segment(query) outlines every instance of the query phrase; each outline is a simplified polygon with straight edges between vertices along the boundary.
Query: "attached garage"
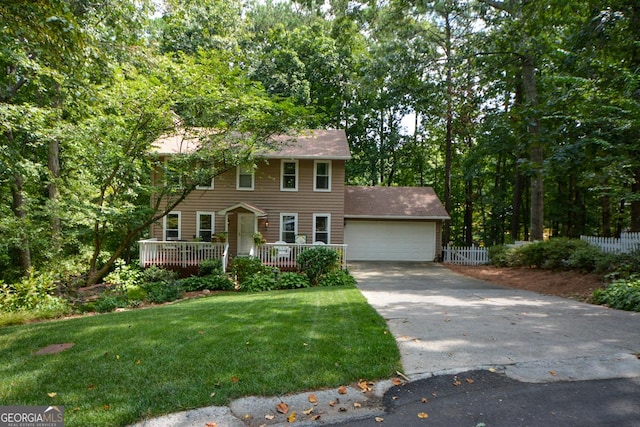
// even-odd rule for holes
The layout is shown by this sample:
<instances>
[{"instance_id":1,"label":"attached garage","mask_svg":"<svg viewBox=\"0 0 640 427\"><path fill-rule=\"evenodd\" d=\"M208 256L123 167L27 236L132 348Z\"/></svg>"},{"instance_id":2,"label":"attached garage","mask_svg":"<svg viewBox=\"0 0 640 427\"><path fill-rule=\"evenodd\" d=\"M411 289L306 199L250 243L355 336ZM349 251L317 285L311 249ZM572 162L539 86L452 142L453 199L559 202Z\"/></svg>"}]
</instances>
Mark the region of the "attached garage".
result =
<instances>
[{"instance_id":1,"label":"attached garage","mask_svg":"<svg viewBox=\"0 0 640 427\"><path fill-rule=\"evenodd\" d=\"M345 193L345 231L344 241L348 245L347 256L350 261L434 261L441 256L441 238L442 222L449 218L442 204L431 187L364 187L348 186Z\"/></svg>"}]
</instances>

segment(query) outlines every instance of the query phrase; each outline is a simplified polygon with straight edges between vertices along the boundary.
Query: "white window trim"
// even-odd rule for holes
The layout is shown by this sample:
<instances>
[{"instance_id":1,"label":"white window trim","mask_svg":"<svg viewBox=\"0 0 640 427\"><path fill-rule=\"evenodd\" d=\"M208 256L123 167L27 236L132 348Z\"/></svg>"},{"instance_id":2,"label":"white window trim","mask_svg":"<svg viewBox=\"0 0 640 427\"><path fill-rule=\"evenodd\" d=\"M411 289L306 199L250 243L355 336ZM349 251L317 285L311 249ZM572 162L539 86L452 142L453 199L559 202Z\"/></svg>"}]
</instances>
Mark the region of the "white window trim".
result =
<instances>
[{"instance_id":1,"label":"white window trim","mask_svg":"<svg viewBox=\"0 0 640 427\"><path fill-rule=\"evenodd\" d=\"M182 238L181 234L182 230L181 211L172 211L163 217L163 240L167 241L167 217L170 215L177 215L178 217L178 233L177 240L182 240Z\"/></svg>"},{"instance_id":2,"label":"white window trim","mask_svg":"<svg viewBox=\"0 0 640 427\"><path fill-rule=\"evenodd\" d=\"M199 190L214 190L214 178L211 178L211 181L209 186L196 186L196 189Z\"/></svg>"},{"instance_id":3,"label":"white window trim","mask_svg":"<svg viewBox=\"0 0 640 427\"><path fill-rule=\"evenodd\" d=\"M299 222L297 213L280 213L279 230L279 240L283 241L287 241L284 238L283 234L284 230L284 217L287 216L291 216L295 218L295 224L293 234L294 232L294 240L298 233L298 228Z\"/></svg>"},{"instance_id":4,"label":"white window trim","mask_svg":"<svg viewBox=\"0 0 640 427\"><path fill-rule=\"evenodd\" d=\"M280 191L298 192L299 175L300 174L299 169L299 161L296 159L292 160L281 160L280 181ZM296 168L295 173L295 188L285 188L284 185L285 180L284 179L284 169L285 163L294 163Z\"/></svg>"},{"instance_id":5,"label":"white window trim","mask_svg":"<svg viewBox=\"0 0 640 427\"><path fill-rule=\"evenodd\" d=\"M312 225L313 229L313 239L312 243L315 243L317 241L316 236L316 218L319 217L326 217L327 219L327 244L331 244L331 214L327 213L314 213L313 216L313 221Z\"/></svg>"},{"instance_id":6,"label":"white window trim","mask_svg":"<svg viewBox=\"0 0 640 427\"><path fill-rule=\"evenodd\" d=\"M205 211L197 211L196 214L196 238L199 238L201 229L200 218L201 215L211 215L211 236L213 237L215 233L215 212Z\"/></svg>"},{"instance_id":7,"label":"white window trim","mask_svg":"<svg viewBox=\"0 0 640 427\"><path fill-rule=\"evenodd\" d=\"M324 160L314 160L314 172L313 181L314 191L319 192L330 192L332 184L331 185L332 179L332 162ZM321 188L317 188L317 163L328 163L328 189Z\"/></svg>"},{"instance_id":8,"label":"white window trim","mask_svg":"<svg viewBox=\"0 0 640 427\"><path fill-rule=\"evenodd\" d=\"M255 169L251 168L252 172L251 173L251 187L240 187L240 172L243 167L242 165L238 165L236 168L236 190L241 191L253 191L255 186Z\"/></svg>"}]
</instances>

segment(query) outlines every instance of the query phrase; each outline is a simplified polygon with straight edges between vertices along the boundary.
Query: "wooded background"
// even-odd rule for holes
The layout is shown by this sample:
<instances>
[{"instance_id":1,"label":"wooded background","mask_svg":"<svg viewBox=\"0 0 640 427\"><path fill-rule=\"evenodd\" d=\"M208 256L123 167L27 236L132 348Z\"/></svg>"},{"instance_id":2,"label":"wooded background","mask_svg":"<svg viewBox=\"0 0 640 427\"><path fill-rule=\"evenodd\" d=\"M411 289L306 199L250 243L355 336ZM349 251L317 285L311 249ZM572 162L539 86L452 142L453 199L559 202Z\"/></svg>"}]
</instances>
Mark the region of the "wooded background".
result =
<instances>
[{"instance_id":1,"label":"wooded background","mask_svg":"<svg viewBox=\"0 0 640 427\"><path fill-rule=\"evenodd\" d=\"M96 278L108 270L116 258L129 256L134 244L165 211L151 206L150 169L161 166L149 149L156 137L177 127L204 126L220 129L220 142L239 131L254 136L241 142L251 148L290 128L343 128L347 131L353 157L348 166L348 183L368 185L433 186L452 216L444 231L443 242L492 245L551 236L611 235L640 229L640 5L636 0L372 1L257 1L241 3L235 0L4 0L0 6L0 277L9 280L27 273L33 267L71 273L83 264ZM172 164L191 185L167 195L174 204L199 182L250 158L250 150L232 153L214 149L204 155Z\"/></svg>"}]
</instances>

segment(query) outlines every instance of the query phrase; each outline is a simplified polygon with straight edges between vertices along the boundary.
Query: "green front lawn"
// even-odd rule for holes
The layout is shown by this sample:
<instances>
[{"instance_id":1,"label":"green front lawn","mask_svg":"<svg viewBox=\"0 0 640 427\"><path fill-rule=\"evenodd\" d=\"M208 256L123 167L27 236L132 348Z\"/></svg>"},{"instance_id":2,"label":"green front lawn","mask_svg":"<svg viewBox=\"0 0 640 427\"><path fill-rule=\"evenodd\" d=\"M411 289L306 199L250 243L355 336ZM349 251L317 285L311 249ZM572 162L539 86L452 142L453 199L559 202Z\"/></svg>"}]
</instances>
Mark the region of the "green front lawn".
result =
<instances>
[{"instance_id":1,"label":"green front lawn","mask_svg":"<svg viewBox=\"0 0 640 427\"><path fill-rule=\"evenodd\" d=\"M226 294L151 308L50 322L0 328L0 400L3 405L64 405L66 426L106 426L130 424L143 418L209 405L223 405L236 398L249 395L277 395L350 383L359 379L371 380L391 376L400 366L399 353L394 339L387 329L384 320L373 310L355 287L331 287L252 294ZM58 354L34 355L40 348L57 343L74 343L73 347Z\"/></svg>"}]
</instances>

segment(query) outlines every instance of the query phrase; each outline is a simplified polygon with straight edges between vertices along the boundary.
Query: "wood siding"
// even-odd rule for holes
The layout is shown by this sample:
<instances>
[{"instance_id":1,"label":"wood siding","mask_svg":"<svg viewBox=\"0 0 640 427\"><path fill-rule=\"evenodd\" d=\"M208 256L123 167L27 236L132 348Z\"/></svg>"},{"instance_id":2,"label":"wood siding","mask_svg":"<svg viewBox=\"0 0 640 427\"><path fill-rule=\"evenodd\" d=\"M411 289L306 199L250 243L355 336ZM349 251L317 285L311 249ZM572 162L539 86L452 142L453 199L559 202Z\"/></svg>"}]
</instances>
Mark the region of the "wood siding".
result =
<instances>
[{"instance_id":1,"label":"wood siding","mask_svg":"<svg viewBox=\"0 0 640 427\"><path fill-rule=\"evenodd\" d=\"M312 244L313 232L313 214L331 214L330 243L340 244L344 243L344 224L345 160L331 160L331 191L313 191L314 167L314 159L299 159L298 191L281 191L281 159L271 159L266 163L260 164L255 173L254 191L236 190L236 170L229 171L215 178L213 190L194 190L176 210L181 212L181 232L182 240L193 240L196 236L196 212L216 212L214 234L226 230L224 215L217 215L218 212L240 203L245 203L266 212L269 226L265 231L265 219L259 218L257 231L261 232L268 242L274 242L280 239L280 213L296 213L298 218L298 234L307 234L307 242ZM151 227L151 237L162 240L162 221ZM234 243L236 229L230 218L238 216L236 212L230 213L229 242Z\"/></svg>"}]
</instances>

